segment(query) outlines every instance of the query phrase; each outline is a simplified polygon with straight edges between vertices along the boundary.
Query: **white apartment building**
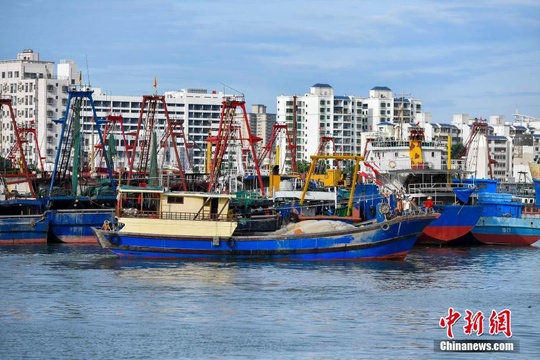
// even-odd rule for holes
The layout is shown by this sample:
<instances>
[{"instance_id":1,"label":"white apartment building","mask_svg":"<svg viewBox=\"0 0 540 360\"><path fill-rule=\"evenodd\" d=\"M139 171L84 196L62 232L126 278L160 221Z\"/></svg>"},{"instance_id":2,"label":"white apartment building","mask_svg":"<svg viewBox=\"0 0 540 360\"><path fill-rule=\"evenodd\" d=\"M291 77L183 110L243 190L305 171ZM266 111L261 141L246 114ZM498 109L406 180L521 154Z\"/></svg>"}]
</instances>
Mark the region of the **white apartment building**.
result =
<instances>
[{"instance_id":1,"label":"white apartment building","mask_svg":"<svg viewBox=\"0 0 540 360\"><path fill-rule=\"evenodd\" d=\"M33 128L38 138L41 154L37 152L36 141L27 133L28 138L24 140L23 149L29 166L37 168L41 156L43 161L53 161L57 142L57 125L53 124L52 119L61 117L67 100L67 87L76 83L77 66L68 60L62 60L58 66L58 73L55 72L54 62L40 60L39 53L27 48L17 55L15 60L0 60L0 96L12 99L12 106L15 112L18 128ZM0 113L1 130L0 156L6 157L15 141L12 123L8 111L4 108Z\"/></svg>"},{"instance_id":2,"label":"white apartment building","mask_svg":"<svg viewBox=\"0 0 540 360\"><path fill-rule=\"evenodd\" d=\"M375 131L379 123L391 122L395 124L408 124L415 123L422 113L422 101L402 95L395 97L391 89L378 86L371 89L368 97L350 96L339 96L334 94L334 90L330 85L317 83L310 88L310 92L301 96L293 95L282 95L277 97L277 114L276 123L286 124L293 130L294 114L296 114L297 145L297 160L310 161L310 155L316 154L322 137L329 137L333 138L333 144L327 141L325 152L330 152L333 145L339 153L359 154L363 152L361 141L361 133ZM406 134L402 134L400 137L406 138ZM283 140L281 146L286 146Z\"/></svg>"}]
</instances>

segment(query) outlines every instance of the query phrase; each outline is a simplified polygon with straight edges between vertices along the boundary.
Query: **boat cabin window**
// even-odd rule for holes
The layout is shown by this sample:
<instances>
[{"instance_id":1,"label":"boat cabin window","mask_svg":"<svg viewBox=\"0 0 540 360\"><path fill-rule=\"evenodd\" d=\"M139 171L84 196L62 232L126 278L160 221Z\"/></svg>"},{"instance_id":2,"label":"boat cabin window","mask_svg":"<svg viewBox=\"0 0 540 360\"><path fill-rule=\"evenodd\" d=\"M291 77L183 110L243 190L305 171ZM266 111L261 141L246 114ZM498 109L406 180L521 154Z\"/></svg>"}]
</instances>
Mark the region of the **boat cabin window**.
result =
<instances>
[{"instance_id":1,"label":"boat cabin window","mask_svg":"<svg viewBox=\"0 0 540 360\"><path fill-rule=\"evenodd\" d=\"M184 202L184 197L170 196L168 196L167 199L167 203L172 204L183 204Z\"/></svg>"},{"instance_id":2,"label":"boat cabin window","mask_svg":"<svg viewBox=\"0 0 540 360\"><path fill-rule=\"evenodd\" d=\"M120 210L120 215L123 216L150 217L156 216L159 212L160 206L160 193L124 192L126 193L122 193L122 206Z\"/></svg>"}]
</instances>

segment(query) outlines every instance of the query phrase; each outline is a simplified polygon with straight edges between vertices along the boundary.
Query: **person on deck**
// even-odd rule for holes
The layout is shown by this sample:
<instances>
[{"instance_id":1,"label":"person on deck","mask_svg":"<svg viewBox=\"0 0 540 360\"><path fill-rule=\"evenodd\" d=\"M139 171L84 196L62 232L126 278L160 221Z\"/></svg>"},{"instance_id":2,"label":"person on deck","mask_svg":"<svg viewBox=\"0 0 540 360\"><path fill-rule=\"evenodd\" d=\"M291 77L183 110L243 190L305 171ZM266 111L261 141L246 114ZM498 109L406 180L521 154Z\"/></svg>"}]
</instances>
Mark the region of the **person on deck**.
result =
<instances>
[{"instance_id":1,"label":"person on deck","mask_svg":"<svg viewBox=\"0 0 540 360\"><path fill-rule=\"evenodd\" d=\"M109 221L107 220L105 220L102 227L102 230L110 231L111 229L110 224L109 226Z\"/></svg>"},{"instance_id":2,"label":"person on deck","mask_svg":"<svg viewBox=\"0 0 540 360\"><path fill-rule=\"evenodd\" d=\"M426 200L424 205L426 210L426 212L432 212L433 210L433 201L431 196L428 196L427 200Z\"/></svg>"},{"instance_id":3,"label":"person on deck","mask_svg":"<svg viewBox=\"0 0 540 360\"><path fill-rule=\"evenodd\" d=\"M410 209L410 205L412 198L410 196L403 199L403 212L405 215L409 215Z\"/></svg>"}]
</instances>

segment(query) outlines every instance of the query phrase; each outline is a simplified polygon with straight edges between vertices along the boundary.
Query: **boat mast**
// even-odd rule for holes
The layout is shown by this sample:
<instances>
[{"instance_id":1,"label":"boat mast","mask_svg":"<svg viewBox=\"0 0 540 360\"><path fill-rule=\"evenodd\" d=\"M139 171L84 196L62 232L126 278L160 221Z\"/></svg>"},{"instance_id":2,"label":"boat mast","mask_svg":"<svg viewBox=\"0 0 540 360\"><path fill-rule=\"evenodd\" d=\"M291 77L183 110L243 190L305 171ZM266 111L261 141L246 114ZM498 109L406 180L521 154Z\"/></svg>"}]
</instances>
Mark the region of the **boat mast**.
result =
<instances>
[{"instance_id":1,"label":"boat mast","mask_svg":"<svg viewBox=\"0 0 540 360\"><path fill-rule=\"evenodd\" d=\"M11 120L15 135L16 141L15 145L19 150L19 166L20 172L25 178L28 185L31 196L35 198L35 191L31 179L31 175L29 172L23 147L18 125L17 124L14 111L12 107L12 98L0 98L0 110L3 106L7 106L9 111Z\"/></svg>"},{"instance_id":2,"label":"boat mast","mask_svg":"<svg viewBox=\"0 0 540 360\"><path fill-rule=\"evenodd\" d=\"M253 135L251 132L249 121L245 106L244 95L238 96L226 97L222 102L220 121L217 136L206 139L208 142L215 144L210 170L210 177L208 183L208 191L211 192L217 189L225 156L232 156L232 154L226 152L231 141L235 139L241 142L246 140L249 147L245 150L252 156L253 166L257 174L260 191L262 195L266 195L260 169L260 164L255 149L255 143L261 141L262 139ZM236 112L240 108L244 128L246 132L245 137L240 133L238 137L239 126L235 122Z\"/></svg>"}]
</instances>

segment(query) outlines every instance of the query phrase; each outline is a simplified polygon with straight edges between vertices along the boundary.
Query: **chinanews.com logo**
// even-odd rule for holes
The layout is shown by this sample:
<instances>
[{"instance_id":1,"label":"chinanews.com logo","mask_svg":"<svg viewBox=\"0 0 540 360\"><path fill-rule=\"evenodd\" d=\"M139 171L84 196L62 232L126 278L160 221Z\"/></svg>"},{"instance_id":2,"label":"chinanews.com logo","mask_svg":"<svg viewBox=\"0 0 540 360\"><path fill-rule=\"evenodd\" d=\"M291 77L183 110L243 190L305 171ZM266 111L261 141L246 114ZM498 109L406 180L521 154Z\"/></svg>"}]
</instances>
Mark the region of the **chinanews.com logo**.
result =
<instances>
[{"instance_id":1,"label":"chinanews.com logo","mask_svg":"<svg viewBox=\"0 0 540 360\"><path fill-rule=\"evenodd\" d=\"M450 352L519 352L519 341L515 340L508 340L512 337L511 322L511 312L508 308L500 311L492 310L488 318L486 319L482 311L478 311L474 313L468 309L465 310L465 317L459 312L450 307L446 316L440 318L439 326L446 330L447 340L434 340L434 347L435 351ZM464 334L468 336L476 335L477 338L484 335L489 336L500 336L504 335L507 339L497 339L493 338L480 340L476 339L454 339L454 325L457 325L460 318L464 324L462 328ZM488 328L484 329L484 321L487 320Z\"/></svg>"}]
</instances>

